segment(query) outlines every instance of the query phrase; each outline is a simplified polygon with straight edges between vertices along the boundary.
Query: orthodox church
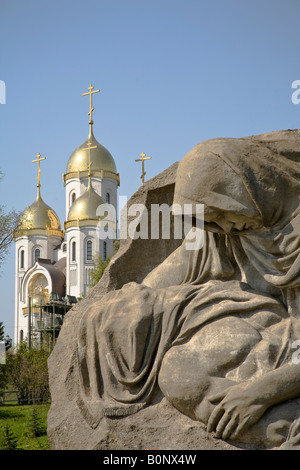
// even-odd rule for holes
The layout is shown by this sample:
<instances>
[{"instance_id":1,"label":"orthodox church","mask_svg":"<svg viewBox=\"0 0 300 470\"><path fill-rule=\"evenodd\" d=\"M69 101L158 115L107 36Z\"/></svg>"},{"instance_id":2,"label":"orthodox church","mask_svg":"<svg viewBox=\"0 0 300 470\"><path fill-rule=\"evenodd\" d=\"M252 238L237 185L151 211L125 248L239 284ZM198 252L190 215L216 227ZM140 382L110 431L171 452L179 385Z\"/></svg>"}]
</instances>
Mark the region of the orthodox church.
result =
<instances>
[{"instance_id":1,"label":"orthodox church","mask_svg":"<svg viewBox=\"0 0 300 470\"><path fill-rule=\"evenodd\" d=\"M120 181L115 162L110 152L96 140L94 135L92 114L94 109L92 105L93 94L99 92L90 84L89 92L82 94L90 97L89 124L89 132L87 140L74 151L69 158L63 180L65 189L66 219L62 226L56 213L42 198L40 177L41 173L40 164L45 158L38 154L34 161L38 167L36 200L22 213L20 224L14 234L15 248L15 334L14 341L15 345L25 340L42 341L43 336L47 331L54 340L58 333L65 313L82 296L87 294L91 283L91 273L94 268L95 256L99 253L105 261L113 252L113 240L117 235L115 224L115 237L99 237L99 222L103 216L103 211L99 214L99 208L105 204L112 205L117 214L117 192Z\"/></svg>"}]
</instances>

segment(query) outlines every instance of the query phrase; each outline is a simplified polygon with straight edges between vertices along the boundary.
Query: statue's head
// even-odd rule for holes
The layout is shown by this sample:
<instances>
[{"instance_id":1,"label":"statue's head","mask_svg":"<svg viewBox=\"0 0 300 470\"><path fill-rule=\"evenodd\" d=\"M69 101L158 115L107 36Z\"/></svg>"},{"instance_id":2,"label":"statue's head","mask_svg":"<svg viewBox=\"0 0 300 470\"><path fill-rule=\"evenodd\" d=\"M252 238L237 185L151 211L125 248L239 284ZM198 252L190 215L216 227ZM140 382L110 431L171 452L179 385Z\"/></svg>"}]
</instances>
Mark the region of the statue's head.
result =
<instances>
[{"instance_id":1,"label":"statue's head","mask_svg":"<svg viewBox=\"0 0 300 470\"><path fill-rule=\"evenodd\" d=\"M199 146L197 146L181 162L178 169L175 188L174 203L182 206L185 204L192 204L194 208L198 204L204 204L204 217L205 225L208 230L219 231L223 231L228 234L234 231L240 231L252 229L256 229L262 225L262 220L259 212L245 185L240 177L218 156L210 152L208 153L199 151Z\"/></svg>"}]
</instances>

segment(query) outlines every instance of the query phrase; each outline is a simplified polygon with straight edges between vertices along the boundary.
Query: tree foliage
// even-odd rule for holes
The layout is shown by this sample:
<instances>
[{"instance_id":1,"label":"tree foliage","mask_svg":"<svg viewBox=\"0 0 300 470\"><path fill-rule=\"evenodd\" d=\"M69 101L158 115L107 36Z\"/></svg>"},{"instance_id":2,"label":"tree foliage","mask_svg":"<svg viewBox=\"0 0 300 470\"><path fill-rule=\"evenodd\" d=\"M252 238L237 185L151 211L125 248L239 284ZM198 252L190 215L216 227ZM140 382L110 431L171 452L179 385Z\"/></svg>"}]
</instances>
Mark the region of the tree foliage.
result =
<instances>
[{"instance_id":1,"label":"tree foliage","mask_svg":"<svg viewBox=\"0 0 300 470\"><path fill-rule=\"evenodd\" d=\"M98 283L102 276L106 267L107 267L111 259L111 256L106 259L108 260L104 261L101 255L97 254L94 259L94 262L95 266L91 274L91 287L95 286Z\"/></svg>"},{"instance_id":2,"label":"tree foliage","mask_svg":"<svg viewBox=\"0 0 300 470\"><path fill-rule=\"evenodd\" d=\"M25 342L19 345L16 351L7 353L6 363L7 373L9 378L10 386L19 391L19 396L18 396L20 403L30 403L40 401L45 401L49 396L48 369L47 362L49 355L49 351L42 347L38 349L34 348L29 348Z\"/></svg>"},{"instance_id":3,"label":"tree foliage","mask_svg":"<svg viewBox=\"0 0 300 470\"><path fill-rule=\"evenodd\" d=\"M6 366L6 364L0 364L0 393L5 390L7 386L9 381L9 377L8 370Z\"/></svg>"},{"instance_id":4,"label":"tree foliage","mask_svg":"<svg viewBox=\"0 0 300 470\"><path fill-rule=\"evenodd\" d=\"M119 243L116 239L114 242L114 251L112 255L110 256L105 260L103 260L102 256L99 254L96 255L94 259L94 268L91 274L91 287L95 286L98 283L102 276L106 268L109 264L111 260L111 259L118 250L119 248Z\"/></svg>"},{"instance_id":5,"label":"tree foliage","mask_svg":"<svg viewBox=\"0 0 300 470\"><path fill-rule=\"evenodd\" d=\"M0 204L0 267L3 262L10 246L13 241L13 233L17 228L19 224L21 214L13 210L6 212L4 206ZM3 178L3 174L0 170L0 182Z\"/></svg>"},{"instance_id":6,"label":"tree foliage","mask_svg":"<svg viewBox=\"0 0 300 470\"><path fill-rule=\"evenodd\" d=\"M18 445L17 443L17 439L10 427L6 424L4 427L3 432L2 443L1 448L4 450L17 450Z\"/></svg>"},{"instance_id":7,"label":"tree foliage","mask_svg":"<svg viewBox=\"0 0 300 470\"><path fill-rule=\"evenodd\" d=\"M42 419L39 415L38 410L36 406L33 406L32 410L30 426L30 430L33 436L35 437L39 437L45 434L46 433L44 424Z\"/></svg>"}]
</instances>

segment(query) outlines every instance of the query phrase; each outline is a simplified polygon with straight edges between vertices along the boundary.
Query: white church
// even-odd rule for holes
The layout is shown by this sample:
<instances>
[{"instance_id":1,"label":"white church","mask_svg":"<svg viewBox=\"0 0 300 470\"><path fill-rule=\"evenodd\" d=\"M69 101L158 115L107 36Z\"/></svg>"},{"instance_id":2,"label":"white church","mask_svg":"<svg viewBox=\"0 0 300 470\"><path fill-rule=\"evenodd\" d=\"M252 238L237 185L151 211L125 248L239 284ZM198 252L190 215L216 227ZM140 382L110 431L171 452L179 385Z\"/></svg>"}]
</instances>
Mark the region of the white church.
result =
<instances>
[{"instance_id":1,"label":"white church","mask_svg":"<svg viewBox=\"0 0 300 470\"><path fill-rule=\"evenodd\" d=\"M93 94L99 92L90 84L89 92L82 94L90 96L89 125L89 134L87 140L74 151L69 158L63 180L65 188L66 218L62 226L56 212L42 200L40 177L40 162L46 158L38 154L34 162L38 162L37 195L34 202L23 211L20 225L14 234L15 246L15 326L14 345L19 344L22 340L43 342L43 335L49 333L54 341L59 331L64 315L79 298L87 294L91 283L91 273L94 268L95 256L99 253L105 261L113 252L113 237L99 237L99 207L104 204L111 204L117 214L117 193L120 182L115 162L110 152L96 140L93 132L92 105ZM117 234L115 225L115 239Z\"/></svg>"}]
</instances>

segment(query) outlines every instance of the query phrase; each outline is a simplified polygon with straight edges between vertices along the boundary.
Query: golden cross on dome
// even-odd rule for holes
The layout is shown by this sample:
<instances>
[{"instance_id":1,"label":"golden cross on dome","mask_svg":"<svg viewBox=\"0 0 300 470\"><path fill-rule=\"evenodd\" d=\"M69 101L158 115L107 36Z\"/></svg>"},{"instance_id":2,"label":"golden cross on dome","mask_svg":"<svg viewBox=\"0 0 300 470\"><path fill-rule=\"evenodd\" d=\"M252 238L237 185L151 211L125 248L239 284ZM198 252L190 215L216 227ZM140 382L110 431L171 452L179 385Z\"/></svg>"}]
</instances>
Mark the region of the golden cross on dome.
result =
<instances>
[{"instance_id":1,"label":"golden cross on dome","mask_svg":"<svg viewBox=\"0 0 300 470\"><path fill-rule=\"evenodd\" d=\"M90 179L91 176L91 164L92 166L91 157L91 149L97 148L97 146L92 146L92 143L90 141L87 143L87 147L82 149L83 150L89 150L89 162L87 166L88 168L88 175Z\"/></svg>"},{"instance_id":2,"label":"golden cross on dome","mask_svg":"<svg viewBox=\"0 0 300 470\"><path fill-rule=\"evenodd\" d=\"M136 159L135 162L140 162L141 160L142 164L142 176L141 174L142 183L144 183L144 177L146 174L146 172L144 170L144 164L145 160L151 159L153 157L147 157L145 158L146 155L143 151L142 154L140 156L141 158L140 159Z\"/></svg>"},{"instance_id":3,"label":"golden cross on dome","mask_svg":"<svg viewBox=\"0 0 300 470\"><path fill-rule=\"evenodd\" d=\"M91 169L92 163L93 162L89 161L88 168L88 174L90 177L91 173Z\"/></svg>"},{"instance_id":4,"label":"golden cross on dome","mask_svg":"<svg viewBox=\"0 0 300 470\"><path fill-rule=\"evenodd\" d=\"M94 107L92 105L92 96L95 92L96 93L100 92L100 88L99 90L94 90L94 88L91 83L89 87L88 86L89 92L83 93L82 96L90 95L90 109L88 114L90 117L90 119L89 124L91 125L93 124L92 115L93 110L94 112ZM95 91L92 91L93 90Z\"/></svg>"},{"instance_id":5,"label":"golden cross on dome","mask_svg":"<svg viewBox=\"0 0 300 470\"><path fill-rule=\"evenodd\" d=\"M38 153L35 160L32 160L32 164L33 163L37 162L38 164L38 170L37 179L38 183L37 185L38 189L39 189L41 185L40 184L40 177L41 173L40 168L40 163L41 161L46 159L46 157L42 157L41 159L41 155L42 154Z\"/></svg>"}]
</instances>

